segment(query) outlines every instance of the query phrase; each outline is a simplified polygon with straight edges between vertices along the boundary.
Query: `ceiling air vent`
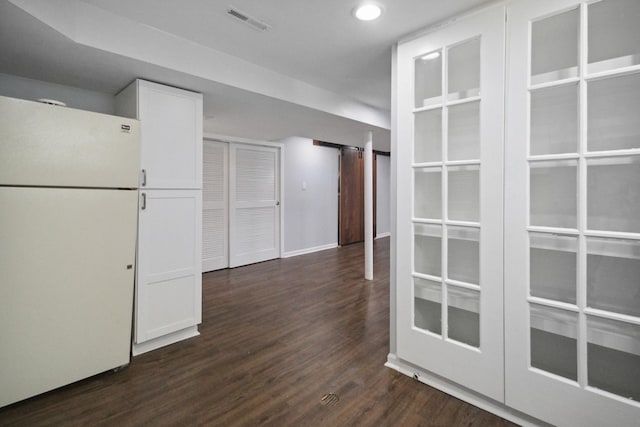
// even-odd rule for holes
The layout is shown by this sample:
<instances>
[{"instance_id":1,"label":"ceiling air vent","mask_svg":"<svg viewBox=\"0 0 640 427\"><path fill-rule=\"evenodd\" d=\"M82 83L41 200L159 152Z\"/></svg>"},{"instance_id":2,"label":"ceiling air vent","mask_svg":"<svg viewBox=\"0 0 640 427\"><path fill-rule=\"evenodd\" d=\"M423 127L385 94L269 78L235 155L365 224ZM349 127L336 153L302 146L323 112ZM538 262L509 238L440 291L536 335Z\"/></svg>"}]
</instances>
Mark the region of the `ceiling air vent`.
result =
<instances>
[{"instance_id":1,"label":"ceiling air vent","mask_svg":"<svg viewBox=\"0 0 640 427\"><path fill-rule=\"evenodd\" d=\"M227 10L227 14L237 20L254 29L258 31L264 31L270 28L270 26L264 22L250 16L234 7L229 7Z\"/></svg>"}]
</instances>

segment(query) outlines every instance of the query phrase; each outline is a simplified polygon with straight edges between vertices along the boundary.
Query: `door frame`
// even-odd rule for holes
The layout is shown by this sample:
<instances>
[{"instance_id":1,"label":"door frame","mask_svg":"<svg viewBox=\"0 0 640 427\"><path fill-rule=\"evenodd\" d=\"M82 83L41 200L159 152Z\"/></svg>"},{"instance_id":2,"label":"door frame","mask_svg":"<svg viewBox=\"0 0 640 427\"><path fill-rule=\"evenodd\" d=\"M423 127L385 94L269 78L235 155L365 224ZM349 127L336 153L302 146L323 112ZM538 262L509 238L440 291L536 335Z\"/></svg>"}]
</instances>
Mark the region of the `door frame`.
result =
<instances>
[{"instance_id":1,"label":"door frame","mask_svg":"<svg viewBox=\"0 0 640 427\"><path fill-rule=\"evenodd\" d=\"M248 145L261 146L276 148L278 153L279 173L279 180L280 184L279 193L280 206L279 221L280 226L279 239L280 239L279 258L284 258L284 241L285 205L285 195L283 190L284 186L285 160L285 152L283 143L260 140L250 139L210 133L203 133L203 140L211 140L230 144L232 143ZM227 229L229 226L227 223Z\"/></svg>"}]
</instances>

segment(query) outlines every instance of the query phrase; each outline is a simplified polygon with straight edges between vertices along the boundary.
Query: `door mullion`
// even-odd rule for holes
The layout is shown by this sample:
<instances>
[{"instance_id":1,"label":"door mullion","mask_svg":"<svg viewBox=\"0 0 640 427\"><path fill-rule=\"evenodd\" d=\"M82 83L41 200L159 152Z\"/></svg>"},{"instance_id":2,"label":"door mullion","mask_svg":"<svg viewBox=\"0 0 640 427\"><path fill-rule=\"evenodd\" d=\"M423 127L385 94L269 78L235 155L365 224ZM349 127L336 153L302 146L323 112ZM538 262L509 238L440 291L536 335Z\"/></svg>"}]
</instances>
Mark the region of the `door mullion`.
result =
<instances>
[{"instance_id":1,"label":"door mullion","mask_svg":"<svg viewBox=\"0 0 640 427\"><path fill-rule=\"evenodd\" d=\"M448 49L442 48L442 103L443 105L442 116L442 211L441 215L442 221L442 240L441 244L442 250L442 269L441 273L442 283L442 303L441 307L442 323L442 336L444 340L448 339L448 327L449 323L448 316L448 286L447 282L448 276L448 231L446 223L448 219L448 167L446 163L448 159L448 115L449 111L448 106L448 70L447 66L448 58Z\"/></svg>"},{"instance_id":2,"label":"door mullion","mask_svg":"<svg viewBox=\"0 0 640 427\"><path fill-rule=\"evenodd\" d=\"M587 181L586 176L587 168L585 156L587 149L587 84L586 80L588 39L587 34L587 5L583 2L580 6L580 29L579 62L579 137L578 198L578 209L579 251L577 285L577 303L580 311L578 318L578 349L577 353L578 371L578 381L581 387L586 387L587 383L588 368L587 353L587 320L584 311L587 304L586 290L587 286L587 248L585 232L587 228L587 215L586 211L587 205Z\"/></svg>"}]
</instances>

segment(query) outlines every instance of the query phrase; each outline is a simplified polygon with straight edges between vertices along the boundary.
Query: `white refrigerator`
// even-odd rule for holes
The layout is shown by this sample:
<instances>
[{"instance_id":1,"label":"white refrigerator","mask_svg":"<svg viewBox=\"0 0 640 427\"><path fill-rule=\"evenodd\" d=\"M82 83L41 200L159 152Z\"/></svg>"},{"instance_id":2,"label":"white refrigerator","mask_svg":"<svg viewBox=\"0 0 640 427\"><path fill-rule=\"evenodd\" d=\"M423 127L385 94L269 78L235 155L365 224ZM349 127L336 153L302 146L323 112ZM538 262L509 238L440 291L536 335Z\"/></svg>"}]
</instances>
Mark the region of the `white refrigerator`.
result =
<instances>
[{"instance_id":1,"label":"white refrigerator","mask_svg":"<svg viewBox=\"0 0 640 427\"><path fill-rule=\"evenodd\" d=\"M139 144L139 122L135 120L4 97L0 97L0 407L129 363L131 339L137 228Z\"/></svg>"}]
</instances>

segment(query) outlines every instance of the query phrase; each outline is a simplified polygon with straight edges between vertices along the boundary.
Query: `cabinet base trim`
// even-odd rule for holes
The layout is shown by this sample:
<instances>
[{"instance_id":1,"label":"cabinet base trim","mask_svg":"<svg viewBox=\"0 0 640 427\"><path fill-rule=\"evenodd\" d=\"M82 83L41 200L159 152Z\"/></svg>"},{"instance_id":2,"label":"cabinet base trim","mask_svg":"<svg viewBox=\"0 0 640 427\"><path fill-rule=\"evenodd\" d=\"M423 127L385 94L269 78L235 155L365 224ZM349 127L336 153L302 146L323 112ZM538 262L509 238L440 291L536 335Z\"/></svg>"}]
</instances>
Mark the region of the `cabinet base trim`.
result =
<instances>
[{"instance_id":1,"label":"cabinet base trim","mask_svg":"<svg viewBox=\"0 0 640 427\"><path fill-rule=\"evenodd\" d=\"M200 334L196 325L189 327L142 343L134 343L132 347L132 355L135 356L160 348L180 341L200 335Z\"/></svg>"},{"instance_id":2,"label":"cabinet base trim","mask_svg":"<svg viewBox=\"0 0 640 427\"><path fill-rule=\"evenodd\" d=\"M389 352L385 366L417 380L477 407L487 411L522 426L539 426L547 424L537 419L515 410L503 404L472 391L460 385L403 360L399 358L395 354Z\"/></svg>"}]
</instances>

